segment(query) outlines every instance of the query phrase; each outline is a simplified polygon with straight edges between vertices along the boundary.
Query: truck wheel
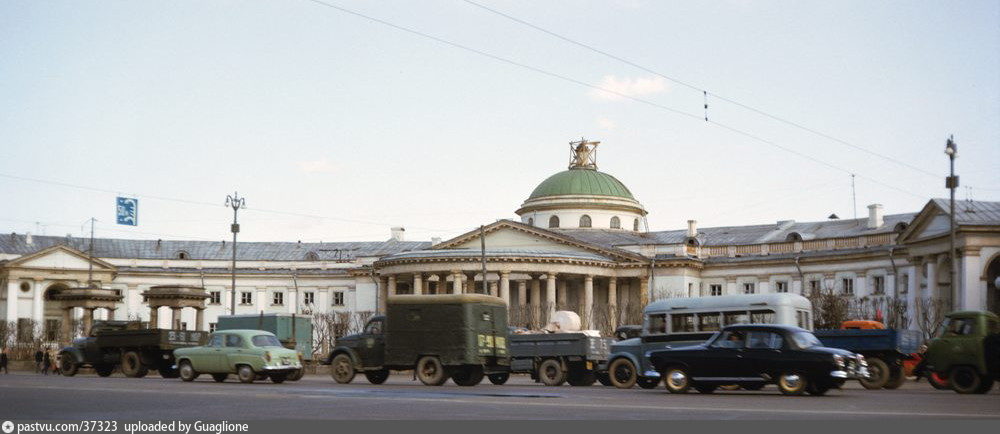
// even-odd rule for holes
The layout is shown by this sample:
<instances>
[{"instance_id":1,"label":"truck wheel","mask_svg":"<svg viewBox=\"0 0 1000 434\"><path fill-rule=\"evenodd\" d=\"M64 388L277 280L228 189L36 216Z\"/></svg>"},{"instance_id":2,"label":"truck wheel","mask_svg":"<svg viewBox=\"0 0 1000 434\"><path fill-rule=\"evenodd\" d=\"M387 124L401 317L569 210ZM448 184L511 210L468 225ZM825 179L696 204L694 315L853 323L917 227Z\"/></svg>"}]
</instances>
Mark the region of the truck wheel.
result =
<instances>
[{"instance_id":1,"label":"truck wheel","mask_svg":"<svg viewBox=\"0 0 1000 434\"><path fill-rule=\"evenodd\" d=\"M483 368L480 366L464 366L455 370L455 371L452 375L452 379L458 386L474 386L478 384L483 380L484 376Z\"/></svg>"},{"instance_id":2,"label":"truck wheel","mask_svg":"<svg viewBox=\"0 0 1000 434\"><path fill-rule=\"evenodd\" d=\"M868 365L869 377L866 379L860 379L859 381L864 388L868 389L881 389L886 385L890 378L890 368L883 360L877 357L873 357L867 360Z\"/></svg>"},{"instance_id":3,"label":"truck wheel","mask_svg":"<svg viewBox=\"0 0 1000 434\"><path fill-rule=\"evenodd\" d=\"M671 367L664 371L663 380L667 390L671 393L687 393L692 386L690 377L685 369L681 367Z\"/></svg>"},{"instance_id":4,"label":"truck wheel","mask_svg":"<svg viewBox=\"0 0 1000 434\"><path fill-rule=\"evenodd\" d=\"M569 374L567 381L572 386L580 387L593 385L598 380L596 375L592 370L578 369L572 369Z\"/></svg>"},{"instance_id":5,"label":"truck wheel","mask_svg":"<svg viewBox=\"0 0 1000 434\"><path fill-rule=\"evenodd\" d=\"M375 384L377 385L382 384L386 381L389 376L389 371L386 369L375 371L366 371L364 374L367 379L371 384Z\"/></svg>"},{"instance_id":6,"label":"truck wheel","mask_svg":"<svg viewBox=\"0 0 1000 434\"><path fill-rule=\"evenodd\" d=\"M149 370L148 367L144 366L138 352L134 351L127 351L122 354L120 363L122 372L126 377L135 378L141 378L148 374Z\"/></svg>"},{"instance_id":7,"label":"truck wheel","mask_svg":"<svg viewBox=\"0 0 1000 434\"><path fill-rule=\"evenodd\" d=\"M113 373L114 369L114 365L109 365L104 364L100 365L95 365L94 368L97 374L101 377L108 377Z\"/></svg>"},{"instance_id":8,"label":"truck wheel","mask_svg":"<svg viewBox=\"0 0 1000 434\"><path fill-rule=\"evenodd\" d=\"M304 375L304 368L303 368L290 372L287 378L288 381L299 381Z\"/></svg>"},{"instance_id":9,"label":"truck wheel","mask_svg":"<svg viewBox=\"0 0 1000 434\"><path fill-rule=\"evenodd\" d=\"M331 376L337 383L344 384L350 383L356 375L353 362L350 356L342 353L335 356L330 366L330 372Z\"/></svg>"},{"instance_id":10,"label":"truck wheel","mask_svg":"<svg viewBox=\"0 0 1000 434\"><path fill-rule=\"evenodd\" d=\"M488 378L491 383L495 385L501 385L505 384L508 380L510 375L509 373L495 373L490 375L489 373Z\"/></svg>"},{"instance_id":11,"label":"truck wheel","mask_svg":"<svg viewBox=\"0 0 1000 434\"><path fill-rule=\"evenodd\" d=\"M243 383L253 383L257 379L257 375L249 365L241 365L237 367L237 376L239 380Z\"/></svg>"},{"instance_id":12,"label":"truck wheel","mask_svg":"<svg viewBox=\"0 0 1000 434\"><path fill-rule=\"evenodd\" d=\"M609 367L608 374L610 383L617 388L624 389L630 389L636 384L637 378L637 372L633 363L628 358L620 358L613 361Z\"/></svg>"},{"instance_id":13,"label":"truck wheel","mask_svg":"<svg viewBox=\"0 0 1000 434\"><path fill-rule=\"evenodd\" d=\"M906 381L906 377L904 371L902 367L896 367L891 370L891 373L887 382L883 387L886 389L897 389L903 385Z\"/></svg>"},{"instance_id":14,"label":"truck wheel","mask_svg":"<svg viewBox=\"0 0 1000 434\"><path fill-rule=\"evenodd\" d=\"M219 373L217 374L211 374L212 379L217 383L221 383L225 382L228 377L229 374L223 373Z\"/></svg>"},{"instance_id":15,"label":"truck wheel","mask_svg":"<svg viewBox=\"0 0 1000 434\"><path fill-rule=\"evenodd\" d=\"M562 368L561 363L555 359L547 359L541 363L538 369L538 375L543 384L547 386L560 386L567 380L567 374Z\"/></svg>"},{"instance_id":16,"label":"truck wheel","mask_svg":"<svg viewBox=\"0 0 1000 434\"><path fill-rule=\"evenodd\" d=\"M933 387L938 390L946 390L950 389L950 385L948 384L948 380L946 376L939 374L935 372L930 372L927 376L928 383Z\"/></svg>"},{"instance_id":17,"label":"truck wheel","mask_svg":"<svg viewBox=\"0 0 1000 434\"><path fill-rule=\"evenodd\" d=\"M610 379L610 375L606 372L597 372L596 375L597 381L604 386L612 386L612 384Z\"/></svg>"},{"instance_id":18,"label":"truck wheel","mask_svg":"<svg viewBox=\"0 0 1000 434\"><path fill-rule=\"evenodd\" d=\"M60 357L60 371L64 376L71 377L77 374L79 369L79 365L75 361L73 356L68 353L63 353Z\"/></svg>"},{"instance_id":19,"label":"truck wheel","mask_svg":"<svg viewBox=\"0 0 1000 434\"><path fill-rule=\"evenodd\" d=\"M180 378L183 380L181 381L189 382L193 381L200 375L194 369L190 362L185 360L181 362L178 370Z\"/></svg>"},{"instance_id":20,"label":"truck wheel","mask_svg":"<svg viewBox=\"0 0 1000 434\"><path fill-rule=\"evenodd\" d=\"M954 391L961 394L980 394L988 392L993 387L993 379L989 377L985 377L979 374L976 369L970 366L959 366L952 369L949 375L949 382Z\"/></svg>"},{"instance_id":21,"label":"truck wheel","mask_svg":"<svg viewBox=\"0 0 1000 434\"><path fill-rule=\"evenodd\" d=\"M436 356L424 356L417 361L416 372L417 376L423 384L431 386L439 386L445 383L449 377L448 373L440 361Z\"/></svg>"},{"instance_id":22,"label":"truck wheel","mask_svg":"<svg viewBox=\"0 0 1000 434\"><path fill-rule=\"evenodd\" d=\"M805 377L798 373L794 372L787 372L781 374L778 379L777 385L781 393L785 395L790 395L794 396L803 394L808 388L809 381Z\"/></svg>"}]
</instances>

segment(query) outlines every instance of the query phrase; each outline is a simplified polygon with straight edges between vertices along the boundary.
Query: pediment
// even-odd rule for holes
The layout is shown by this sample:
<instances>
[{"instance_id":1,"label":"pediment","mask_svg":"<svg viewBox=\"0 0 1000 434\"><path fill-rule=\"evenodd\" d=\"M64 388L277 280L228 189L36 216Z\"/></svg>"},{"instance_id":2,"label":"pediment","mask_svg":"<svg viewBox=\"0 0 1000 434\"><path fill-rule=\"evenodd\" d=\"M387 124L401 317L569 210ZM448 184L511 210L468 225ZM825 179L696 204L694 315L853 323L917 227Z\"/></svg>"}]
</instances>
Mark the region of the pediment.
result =
<instances>
[{"instance_id":1,"label":"pediment","mask_svg":"<svg viewBox=\"0 0 1000 434\"><path fill-rule=\"evenodd\" d=\"M618 249L610 249L576 240L554 232L507 220L502 220L485 227L482 232L485 240L486 248L490 250L505 249L537 250L551 252L596 253L620 260L643 260L639 256L633 253ZM434 246L433 249L470 249L477 250L481 248L480 231L474 230Z\"/></svg>"},{"instance_id":2,"label":"pediment","mask_svg":"<svg viewBox=\"0 0 1000 434\"><path fill-rule=\"evenodd\" d=\"M86 254L75 249L62 245L57 245L16 259L7 264L8 267L55 269L87 270L90 266L91 260ZM94 258L93 265L95 270L115 270L114 266L100 259Z\"/></svg>"},{"instance_id":3,"label":"pediment","mask_svg":"<svg viewBox=\"0 0 1000 434\"><path fill-rule=\"evenodd\" d=\"M938 207L932 199L915 217L911 223L899 236L897 242L902 243L910 242L947 235L950 230L950 219L948 213Z\"/></svg>"}]
</instances>

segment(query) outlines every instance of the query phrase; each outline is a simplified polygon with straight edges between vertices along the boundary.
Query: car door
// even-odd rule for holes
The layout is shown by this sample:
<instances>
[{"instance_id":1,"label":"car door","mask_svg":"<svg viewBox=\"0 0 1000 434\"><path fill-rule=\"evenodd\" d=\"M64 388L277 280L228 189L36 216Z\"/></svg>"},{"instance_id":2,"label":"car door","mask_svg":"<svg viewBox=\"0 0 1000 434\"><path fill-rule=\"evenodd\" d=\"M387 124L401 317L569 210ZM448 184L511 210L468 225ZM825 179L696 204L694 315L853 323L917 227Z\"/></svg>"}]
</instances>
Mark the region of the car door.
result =
<instances>
[{"instance_id":1,"label":"car door","mask_svg":"<svg viewBox=\"0 0 1000 434\"><path fill-rule=\"evenodd\" d=\"M221 359L222 364L218 368L217 372L235 372L235 365L240 362L245 358L245 343L241 335L235 334L227 334L224 341L223 356Z\"/></svg>"},{"instance_id":2,"label":"car door","mask_svg":"<svg viewBox=\"0 0 1000 434\"><path fill-rule=\"evenodd\" d=\"M740 378L752 375L752 367L750 363L745 357L746 332L741 330L725 330L702 351L698 352L698 360L694 360L690 363L693 377L716 378L724 378L731 379Z\"/></svg>"},{"instance_id":3,"label":"car door","mask_svg":"<svg viewBox=\"0 0 1000 434\"><path fill-rule=\"evenodd\" d=\"M383 365L384 361L384 351L385 343L383 329L384 331L384 319L377 319L369 322L366 326L359 343L358 352L361 357L363 366L366 367L378 367Z\"/></svg>"},{"instance_id":4,"label":"car door","mask_svg":"<svg viewBox=\"0 0 1000 434\"><path fill-rule=\"evenodd\" d=\"M791 347L786 344L783 334L777 331L760 330L747 332L747 343L743 358L748 362L749 371L746 375L756 377L765 376L775 377L781 373L794 367L789 366L792 362Z\"/></svg>"},{"instance_id":5,"label":"car door","mask_svg":"<svg viewBox=\"0 0 1000 434\"><path fill-rule=\"evenodd\" d=\"M225 334L221 334L217 333L212 336L201 351L202 355L198 357L203 360L204 367L200 368L197 364L193 366L197 371L204 372L216 372L225 371L224 354L224 342Z\"/></svg>"}]
</instances>

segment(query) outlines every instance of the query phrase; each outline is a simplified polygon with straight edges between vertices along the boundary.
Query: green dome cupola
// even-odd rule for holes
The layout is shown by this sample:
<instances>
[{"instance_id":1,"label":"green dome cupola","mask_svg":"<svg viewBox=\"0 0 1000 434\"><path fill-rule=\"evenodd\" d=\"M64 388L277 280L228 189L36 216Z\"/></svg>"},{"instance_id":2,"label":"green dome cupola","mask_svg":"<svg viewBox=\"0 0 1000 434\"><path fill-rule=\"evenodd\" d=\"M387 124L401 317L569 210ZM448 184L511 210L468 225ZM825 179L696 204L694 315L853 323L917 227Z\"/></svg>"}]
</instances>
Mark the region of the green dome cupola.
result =
<instances>
[{"instance_id":1,"label":"green dome cupola","mask_svg":"<svg viewBox=\"0 0 1000 434\"><path fill-rule=\"evenodd\" d=\"M634 199L633 195L623 183L611 175L593 169L579 168L573 168L552 175L537 186L532 192L529 199L547 196L574 195L587 195L620 197L630 199Z\"/></svg>"}]
</instances>

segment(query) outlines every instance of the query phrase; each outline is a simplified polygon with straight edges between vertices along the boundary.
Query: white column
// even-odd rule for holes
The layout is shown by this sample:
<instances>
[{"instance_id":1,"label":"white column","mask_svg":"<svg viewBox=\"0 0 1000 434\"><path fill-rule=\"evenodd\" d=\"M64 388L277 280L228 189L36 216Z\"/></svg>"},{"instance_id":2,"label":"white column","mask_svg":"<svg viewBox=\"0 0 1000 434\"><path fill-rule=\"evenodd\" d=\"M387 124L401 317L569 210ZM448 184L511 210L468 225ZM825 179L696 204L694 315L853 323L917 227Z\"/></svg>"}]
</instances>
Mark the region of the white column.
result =
<instances>
[{"instance_id":1,"label":"white column","mask_svg":"<svg viewBox=\"0 0 1000 434\"><path fill-rule=\"evenodd\" d=\"M316 288L316 306L319 308L315 310L321 313L325 313L330 311L330 306L331 300L329 300L329 292L328 288Z\"/></svg>"},{"instance_id":2,"label":"white column","mask_svg":"<svg viewBox=\"0 0 1000 434\"><path fill-rule=\"evenodd\" d=\"M36 322L37 326L40 330L44 330L44 313L43 290L43 286L41 281L32 281L33 297L32 310L33 308L32 319Z\"/></svg>"},{"instance_id":3,"label":"white column","mask_svg":"<svg viewBox=\"0 0 1000 434\"><path fill-rule=\"evenodd\" d=\"M285 301L288 309L288 313L294 314L298 312L298 291L293 287L288 287L287 298Z\"/></svg>"},{"instance_id":4,"label":"white column","mask_svg":"<svg viewBox=\"0 0 1000 434\"><path fill-rule=\"evenodd\" d=\"M397 291L397 285L396 276L394 275L389 275L388 278L388 296L392 296L396 295Z\"/></svg>"},{"instance_id":5,"label":"white column","mask_svg":"<svg viewBox=\"0 0 1000 434\"><path fill-rule=\"evenodd\" d=\"M460 294L464 292L462 288L463 284L462 273L456 270L457 271L452 271L452 280L453 278L452 287L452 294Z\"/></svg>"},{"instance_id":6,"label":"white column","mask_svg":"<svg viewBox=\"0 0 1000 434\"><path fill-rule=\"evenodd\" d=\"M423 290L423 278L422 273L415 273L413 276L413 283L412 287L413 291L413 294L418 295L422 294Z\"/></svg>"},{"instance_id":7,"label":"white column","mask_svg":"<svg viewBox=\"0 0 1000 434\"><path fill-rule=\"evenodd\" d=\"M526 305L527 297L527 284L525 280L519 280L518 283L518 304L523 312Z\"/></svg>"},{"instance_id":8,"label":"white column","mask_svg":"<svg viewBox=\"0 0 1000 434\"><path fill-rule=\"evenodd\" d=\"M15 279L11 279L8 281L7 290L6 315L6 320L9 322L16 322L18 318L18 300L19 282Z\"/></svg>"},{"instance_id":9,"label":"white column","mask_svg":"<svg viewBox=\"0 0 1000 434\"><path fill-rule=\"evenodd\" d=\"M608 281L608 286L607 301L610 323L612 328L617 327L617 277L610 277Z\"/></svg>"},{"instance_id":10,"label":"white column","mask_svg":"<svg viewBox=\"0 0 1000 434\"><path fill-rule=\"evenodd\" d=\"M568 303L568 282L565 278L557 280L557 302L559 307L566 310Z\"/></svg>"},{"instance_id":11,"label":"white column","mask_svg":"<svg viewBox=\"0 0 1000 434\"><path fill-rule=\"evenodd\" d=\"M499 296L506 302L509 307L510 303L510 290L509 271L500 271L500 281Z\"/></svg>"},{"instance_id":12,"label":"white column","mask_svg":"<svg viewBox=\"0 0 1000 434\"><path fill-rule=\"evenodd\" d=\"M963 251L964 255L960 257L961 266L959 275L960 285L953 285L961 290L956 291L956 306L961 306L965 310L987 310L986 299L985 285L980 285L982 278L980 271L982 270L981 259L978 252L971 254Z\"/></svg>"},{"instance_id":13,"label":"white column","mask_svg":"<svg viewBox=\"0 0 1000 434\"><path fill-rule=\"evenodd\" d=\"M932 299L936 297L938 292L938 278L937 274L938 268L938 264L936 258L930 256L926 264L927 269L926 276L926 293L921 294L921 298L928 299Z\"/></svg>"},{"instance_id":14,"label":"white column","mask_svg":"<svg viewBox=\"0 0 1000 434\"><path fill-rule=\"evenodd\" d=\"M556 273L548 273L547 279L545 303L546 309L546 323L551 322L555 312L556 294Z\"/></svg>"},{"instance_id":15,"label":"white column","mask_svg":"<svg viewBox=\"0 0 1000 434\"><path fill-rule=\"evenodd\" d=\"M266 309L265 307L270 302L265 300L267 295L266 287L258 287L256 290L256 294L254 302L254 313L258 314ZM239 296L239 294L236 295Z\"/></svg>"},{"instance_id":16,"label":"white column","mask_svg":"<svg viewBox=\"0 0 1000 434\"><path fill-rule=\"evenodd\" d=\"M581 315L584 329L590 329L592 325L593 295L593 275L587 275L584 280L583 315Z\"/></svg>"},{"instance_id":17,"label":"white column","mask_svg":"<svg viewBox=\"0 0 1000 434\"><path fill-rule=\"evenodd\" d=\"M531 276L531 307L533 318L537 321L538 325L542 325L542 314L541 305L543 304L540 286L541 283L540 276Z\"/></svg>"}]
</instances>

